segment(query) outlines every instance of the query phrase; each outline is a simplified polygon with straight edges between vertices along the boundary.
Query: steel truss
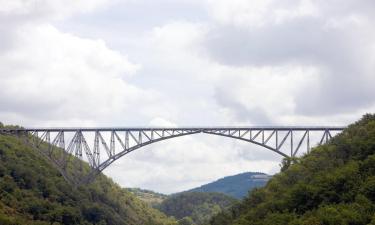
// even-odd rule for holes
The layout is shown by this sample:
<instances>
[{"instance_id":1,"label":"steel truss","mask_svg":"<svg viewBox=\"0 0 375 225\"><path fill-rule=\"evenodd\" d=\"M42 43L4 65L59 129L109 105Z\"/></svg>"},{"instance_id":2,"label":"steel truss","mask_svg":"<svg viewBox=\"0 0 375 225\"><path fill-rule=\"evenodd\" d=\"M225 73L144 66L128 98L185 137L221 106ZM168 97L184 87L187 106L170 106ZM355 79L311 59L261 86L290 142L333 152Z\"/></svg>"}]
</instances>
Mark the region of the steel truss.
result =
<instances>
[{"instance_id":1,"label":"steel truss","mask_svg":"<svg viewBox=\"0 0 375 225\"><path fill-rule=\"evenodd\" d=\"M345 127L189 127L187 128L36 128L14 129L0 129L0 133L13 134L23 137L24 140L44 155L60 172L65 179L71 183L76 185L87 184L94 180L97 175L115 161L125 155L139 148L153 143L172 138L194 134L201 133L227 137L237 139L255 144L270 150L286 158L291 158L296 156L300 152L303 147L309 153L312 144L317 144L311 142L311 135L320 138L318 144L322 144L327 142L332 138L333 133L342 131ZM89 141L94 143L90 148ZM88 166L84 162L88 162Z\"/></svg>"}]
</instances>

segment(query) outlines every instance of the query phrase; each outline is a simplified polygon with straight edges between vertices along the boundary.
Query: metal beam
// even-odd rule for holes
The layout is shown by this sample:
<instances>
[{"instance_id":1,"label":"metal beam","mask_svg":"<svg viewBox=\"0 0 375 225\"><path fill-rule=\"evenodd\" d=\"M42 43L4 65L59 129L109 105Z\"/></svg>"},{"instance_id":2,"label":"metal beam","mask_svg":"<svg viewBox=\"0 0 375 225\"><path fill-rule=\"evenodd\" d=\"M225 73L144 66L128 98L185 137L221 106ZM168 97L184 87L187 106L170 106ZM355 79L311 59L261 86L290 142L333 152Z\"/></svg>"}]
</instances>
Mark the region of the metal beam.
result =
<instances>
[{"instance_id":1,"label":"metal beam","mask_svg":"<svg viewBox=\"0 0 375 225\"><path fill-rule=\"evenodd\" d=\"M177 137L200 133L223 136L252 143L261 146L278 154L284 157L294 157L304 144L306 144L306 151L310 152L310 132L323 132L320 143L326 142L332 138L332 132L341 132L346 127L326 126L250 126L246 127L236 126L220 126L218 127L183 127L179 128L157 127L114 127L80 128L0 128L0 134L5 134L23 136L37 149L45 149L41 151L59 170L67 180L82 183L93 180L95 176L110 165L115 161L130 152L153 143ZM90 171L82 178L76 176L81 176L83 159L87 159L90 166ZM108 156L102 156L101 152L103 147ZM119 136L117 132L125 132L124 136ZM94 139L90 139L88 134L94 134ZM67 141L65 134L70 134L70 138ZM91 149L88 140L93 142ZM294 148L294 141L299 144ZM285 143L289 139L291 145ZM110 143L109 148L105 139ZM65 142L70 140L67 147ZM54 158L56 156L62 156L58 159ZM55 138L51 141L51 135ZM289 154L288 146L291 149ZM71 160L74 164L69 164ZM67 168L68 164L72 168ZM281 132L284 136L280 137ZM57 154L53 152L58 150Z\"/></svg>"}]
</instances>

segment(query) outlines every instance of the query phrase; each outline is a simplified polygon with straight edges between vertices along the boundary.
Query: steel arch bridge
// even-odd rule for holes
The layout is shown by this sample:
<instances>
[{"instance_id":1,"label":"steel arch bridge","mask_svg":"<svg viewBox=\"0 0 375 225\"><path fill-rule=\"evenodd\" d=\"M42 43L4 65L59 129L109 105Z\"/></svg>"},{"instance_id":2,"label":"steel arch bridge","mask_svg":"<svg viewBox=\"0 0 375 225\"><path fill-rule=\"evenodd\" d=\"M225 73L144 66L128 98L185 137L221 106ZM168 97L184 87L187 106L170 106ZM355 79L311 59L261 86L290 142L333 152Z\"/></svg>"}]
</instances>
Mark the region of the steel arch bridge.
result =
<instances>
[{"instance_id":1,"label":"steel arch bridge","mask_svg":"<svg viewBox=\"0 0 375 225\"><path fill-rule=\"evenodd\" d=\"M308 153L312 145L326 143L334 134L342 131L346 127L326 126L260 126L252 127L185 127L177 128L155 127L121 127L117 128L113 127L99 128L0 128L0 133L5 134L17 135L28 144L41 153L55 166L66 180L76 186L92 182L98 174L114 162L123 156L137 149L160 141L183 136L201 133L232 138L251 143L261 146L286 158L294 158L303 147ZM311 143L312 136L318 139L317 143Z\"/></svg>"}]
</instances>

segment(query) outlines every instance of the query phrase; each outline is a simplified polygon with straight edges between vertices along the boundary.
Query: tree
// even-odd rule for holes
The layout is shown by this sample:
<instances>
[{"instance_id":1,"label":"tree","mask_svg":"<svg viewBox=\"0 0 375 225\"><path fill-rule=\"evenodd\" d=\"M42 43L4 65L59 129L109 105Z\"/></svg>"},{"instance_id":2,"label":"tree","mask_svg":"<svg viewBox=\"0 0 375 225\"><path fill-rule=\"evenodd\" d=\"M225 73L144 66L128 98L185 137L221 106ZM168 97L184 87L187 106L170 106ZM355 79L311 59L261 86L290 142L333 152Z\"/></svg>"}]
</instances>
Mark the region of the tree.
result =
<instances>
[{"instance_id":1,"label":"tree","mask_svg":"<svg viewBox=\"0 0 375 225\"><path fill-rule=\"evenodd\" d=\"M178 222L179 225L194 225L194 224L193 220L189 217L185 217L180 220Z\"/></svg>"}]
</instances>

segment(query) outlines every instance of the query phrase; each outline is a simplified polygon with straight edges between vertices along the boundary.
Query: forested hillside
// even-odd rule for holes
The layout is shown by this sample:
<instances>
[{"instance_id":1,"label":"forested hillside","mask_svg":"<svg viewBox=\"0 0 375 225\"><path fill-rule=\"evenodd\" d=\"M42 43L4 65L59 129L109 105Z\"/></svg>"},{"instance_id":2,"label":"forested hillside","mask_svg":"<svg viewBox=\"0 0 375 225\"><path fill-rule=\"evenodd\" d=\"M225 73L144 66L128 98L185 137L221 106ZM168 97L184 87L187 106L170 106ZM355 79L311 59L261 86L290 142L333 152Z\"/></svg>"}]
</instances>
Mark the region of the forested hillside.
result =
<instances>
[{"instance_id":1,"label":"forested hillside","mask_svg":"<svg viewBox=\"0 0 375 225\"><path fill-rule=\"evenodd\" d=\"M93 224L102 225L140 225L146 224L151 225L176 224L173 220L139 200L131 193L121 188L102 174L93 184L75 189L67 183L57 171L35 151L26 146L16 137L0 135L0 225L57 225L61 224L68 225L82 224L87 225Z\"/></svg>"},{"instance_id":2,"label":"forested hillside","mask_svg":"<svg viewBox=\"0 0 375 225\"><path fill-rule=\"evenodd\" d=\"M160 205L156 207L169 216L173 216L179 220L180 225L189 225L194 224L199 225L204 223L208 221L212 216L229 207L237 203L236 199L220 193L213 193L191 192L185 192L170 196L160 204Z\"/></svg>"},{"instance_id":3,"label":"forested hillside","mask_svg":"<svg viewBox=\"0 0 375 225\"><path fill-rule=\"evenodd\" d=\"M325 145L317 147L309 154L296 160L290 167L286 168L287 163L280 174L274 176L265 187L252 191L250 195L238 205L212 219L210 225L247 225L251 224L260 225L375 225L375 115L366 115L358 122L352 125Z\"/></svg>"},{"instance_id":4,"label":"forested hillside","mask_svg":"<svg viewBox=\"0 0 375 225\"><path fill-rule=\"evenodd\" d=\"M247 173L236 174L238 175L229 176L222 178L218 180L201 186L190 190L187 192L216 192L223 193L230 196L240 199L247 196L248 192L257 187L262 187L269 181L269 176L263 173L255 172L245 172Z\"/></svg>"},{"instance_id":5,"label":"forested hillside","mask_svg":"<svg viewBox=\"0 0 375 225\"><path fill-rule=\"evenodd\" d=\"M168 198L168 195L163 194L159 193L149 190L142 189L138 188L126 188L126 190L132 193L138 197L138 198L147 203L151 206L154 207L161 203L164 200Z\"/></svg>"}]
</instances>

